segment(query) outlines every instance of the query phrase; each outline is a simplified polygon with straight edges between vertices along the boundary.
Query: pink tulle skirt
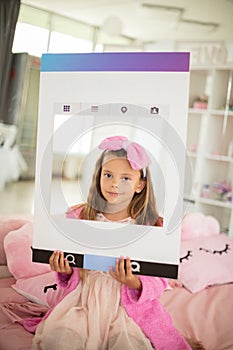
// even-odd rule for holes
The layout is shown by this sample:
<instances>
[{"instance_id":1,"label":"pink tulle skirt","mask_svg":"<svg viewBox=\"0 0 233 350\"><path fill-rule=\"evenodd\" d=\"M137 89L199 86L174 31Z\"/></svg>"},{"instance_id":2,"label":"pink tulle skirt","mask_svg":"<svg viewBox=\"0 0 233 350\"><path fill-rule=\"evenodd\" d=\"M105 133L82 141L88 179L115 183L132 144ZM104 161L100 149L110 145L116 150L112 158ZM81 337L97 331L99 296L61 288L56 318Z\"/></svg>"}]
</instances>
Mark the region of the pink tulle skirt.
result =
<instances>
[{"instance_id":1,"label":"pink tulle skirt","mask_svg":"<svg viewBox=\"0 0 233 350\"><path fill-rule=\"evenodd\" d=\"M33 340L33 350L79 350L83 349L88 350L133 350L137 349L144 350L152 350L153 348L149 340L144 334L138 325L127 315L125 310L120 303L120 284L116 281L107 273L95 271L90 271L85 282L80 282L77 288L69 294L58 304L50 315L38 327Z\"/></svg>"}]
</instances>

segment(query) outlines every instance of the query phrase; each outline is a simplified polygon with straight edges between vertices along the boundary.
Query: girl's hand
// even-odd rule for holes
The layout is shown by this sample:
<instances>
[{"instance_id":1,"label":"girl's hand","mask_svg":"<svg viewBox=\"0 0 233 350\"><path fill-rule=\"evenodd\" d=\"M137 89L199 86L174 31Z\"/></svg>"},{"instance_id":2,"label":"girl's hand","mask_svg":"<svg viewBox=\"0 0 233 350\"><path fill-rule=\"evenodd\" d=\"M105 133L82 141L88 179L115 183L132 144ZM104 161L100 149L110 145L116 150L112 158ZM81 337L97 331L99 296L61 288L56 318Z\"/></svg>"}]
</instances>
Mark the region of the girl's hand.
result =
<instances>
[{"instance_id":1,"label":"girl's hand","mask_svg":"<svg viewBox=\"0 0 233 350\"><path fill-rule=\"evenodd\" d=\"M124 284L130 288L135 289L141 291L142 287L140 279L135 275L133 275L131 267L130 259L128 256L126 259L126 268L125 270L124 263L124 257L120 257L120 259L117 259L116 262L115 266L115 270L114 272L111 266L110 269L110 274L114 279L123 284Z\"/></svg>"},{"instance_id":2,"label":"girl's hand","mask_svg":"<svg viewBox=\"0 0 233 350\"><path fill-rule=\"evenodd\" d=\"M183 287L183 286L182 282L177 279L168 279L168 283L171 288L172 288L181 287L179 288Z\"/></svg>"},{"instance_id":3,"label":"girl's hand","mask_svg":"<svg viewBox=\"0 0 233 350\"><path fill-rule=\"evenodd\" d=\"M58 273L72 274L73 269L71 268L67 259L64 259L64 253L59 251L55 251L51 256L49 259L50 267L53 271L60 272Z\"/></svg>"}]
</instances>

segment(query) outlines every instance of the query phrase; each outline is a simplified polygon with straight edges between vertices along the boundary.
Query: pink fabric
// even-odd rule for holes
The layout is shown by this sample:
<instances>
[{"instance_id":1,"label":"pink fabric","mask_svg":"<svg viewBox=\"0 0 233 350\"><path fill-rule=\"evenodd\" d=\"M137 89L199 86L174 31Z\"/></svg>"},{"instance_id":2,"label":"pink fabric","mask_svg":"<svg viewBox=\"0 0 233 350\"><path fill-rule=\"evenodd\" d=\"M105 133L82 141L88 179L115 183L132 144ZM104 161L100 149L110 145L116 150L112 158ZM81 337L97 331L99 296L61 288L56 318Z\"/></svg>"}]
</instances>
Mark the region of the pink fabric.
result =
<instances>
[{"instance_id":1,"label":"pink fabric","mask_svg":"<svg viewBox=\"0 0 233 350\"><path fill-rule=\"evenodd\" d=\"M0 328L0 349L3 350L32 350L32 344L33 334L30 333L25 330L21 325L17 323L14 323L1 330Z\"/></svg>"},{"instance_id":2,"label":"pink fabric","mask_svg":"<svg viewBox=\"0 0 233 350\"><path fill-rule=\"evenodd\" d=\"M233 240L224 234L220 234L207 237L203 237L191 240L181 241L181 254L179 270L179 279L188 290L194 293L199 291L211 285L233 282Z\"/></svg>"},{"instance_id":3,"label":"pink fabric","mask_svg":"<svg viewBox=\"0 0 233 350\"><path fill-rule=\"evenodd\" d=\"M156 350L171 350L175 349L180 350L190 349L189 345L174 326L170 316L160 303L159 300L164 290L168 285L167 279L157 278L152 277L140 276L140 279L142 283L142 291L139 296L138 291L132 290L125 286L122 287L121 292L121 301L127 313L143 331L145 335L149 338ZM61 274L57 274L58 284L66 288L66 295L75 289L79 283L79 274L78 269L73 269L72 275ZM67 217L74 218L78 218L81 212L83 207L78 207L76 211L72 210L67 212ZM35 330L38 324L32 326L31 328L26 319L23 326L28 330ZM54 308L52 308L45 316L42 320L45 320L52 312ZM111 291L108 291L109 298L111 296Z\"/></svg>"},{"instance_id":4,"label":"pink fabric","mask_svg":"<svg viewBox=\"0 0 233 350\"><path fill-rule=\"evenodd\" d=\"M84 205L77 205L79 206L74 206L70 208L69 209L66 214L66 217L72 219L79 219L82 211L84 207ZM163 218L161 217L159 217L154 226L163 227ZM131 218L129 218L126 220L130 222ZM102 215L101 213L100 215Z\"/></svg>"},{"instance_id":5,"label":"pink fabric","mask_svg":"<svg viewBox=\"0 0 233 350\"><path fill-rule=\"evenodd\" d=\"M63 299L71 290L73 290L78 285L79 281L79 274L78 269L73 269L72 277L66 274L55 274L56 280L60 287L66 288L62 296ZM29 318L24 320L23 323L24 328L28 331L34 334L40 322L46 319L50 314L53 310L56 305L62 300L60 299L55 300L57 301L53 300L54 304L53 305L45 315L45 316L38 317L34 319Z\"/></svg>"},{"instance_id":6,"label":"pink fabric","mask_svg":"<svg viewBox=\"0 0 233 350\"><path fill-rule=\"evenodd\" d=\"M10 287L5 287L7 288L1 288L0 303L23 303L28 301L28 299L19 294Z\"/></svg>"},{"instance_id":7,"label":"pink fabric","mask_svg":"<svg viewBox=\"0 0 233 350\"><path fill-rule=\"evenodd\" d=\"M7 266L5 265L0 265L0 278L3 278L12 277L12 276Z\"/></svg>"},{"instance_id":8,"label":"pink fabric","mask_svg":"<svg viewBox=\"0 0 233 350\"><path fill-rule=\"evenodd\" d=\"M160 299L162 303L171 315L175 325L184 336L201 340L208 350L217 350L233 349L233 338L232 334L233 314L230 310L233 310L233 283L219 286L214 286L203 290L197 293L193 294L189 292L184 288L176 288L170 291L165 291L162 295ZM17 350L31 350L31 342L33 335L24 330L20 324L14 323L0 330L0 348L4 350L12 349ZM8 288L14 281L13 277L8 279L0 280L0 296L2 296L2 302L9 302L13 295L9 295L9 299L5 299L8 295L3 293L3 287ZM12 290L15 299L11 302L22 302L22 297ZM31 314L34 325L34 331L36 328L34 320L37 320L37 325L41 320L41 316L37 319L36 314ZM5 315L0 311L0 322ZM78 281L77 275L75 284L77 285ZM65 279L63 279L64 286L66 284ZM26 311L25 316L29 316Z\"/></svg>"},{"instance_id":9,"label":"pink fabric","mask_svg":"<svg viewBox=\"0 0 233 350\"><path fill-rule=\"evenodd\" d=\"M51 272L49 265L38 263L32 262L32 253L31 249L32 243L32 239L33 225L30 221L22 225L13 231L8 233L4 240L4 246L7 262L8 268L12 275L17 279L30 277L42 274L47 272Z\"/></svg>"},{"instance_id":10,"label":"pink fabric","mask_svg":"<svg viewBox=\"0 0 233 350\"><path fill-rule=\"evenodd\" d=\"M188 291L184 288L177 288L164 292L160 299L163 304L171 315L175 325L185 337L196 339L201 341L207 350L233 350L233 334L232 330L233 320L233 283L207 288L197 293L193 294Z\"/></svg>"},{"instance_id":11,"label":"pink fabric","mask_svg":"<svg viewBox=\"0 0 233 350\"><path fill-rule=\"evenodd\" d=\"M152 350L151 343L139 327L132 319L128 317L123 307L120 303L120 284L107 273L96 271L90 271L85 282L80 284L68 294L64 300L58 305L44 322L39 325L33 343L35 349L52 350L56 350L59 342L59 348L66 348L69 343L68 349L74 349L79 348L88 350L99 349L103 350L134 349Z\"/></svg>"},{"instance_id":12,"label":"pink fabric","mask_svg":"<svg viewBox=\"0 0 233 350\"><path fill-rule=\"evenodd\" d=\"M11 231L16 230L23 226L24 224L28 222L27 220L14 218L12 219L11 217L11 219L3 217L2 221L1 219L0 222L0 265L6 265L7 263L7 261L3 244L3 242L6 236Z\"/></svg>"},{"instance_id":13,"label":"pink fabric","mask_svg":"<svg viewBox=\"0 0 233 350\"><path fill-rule=\"evenodd\" d=\"M12 284L16 282L15 281L14 277L10 276L11 277L1 278L0 279L0 288L6 288L11 287Z\"/></svg>"},{"instance_id":14,"label":"pink fabric","mask_svg":"<svg viewBox=\"0 0 233 350\"><path fill-rule=\"evenodd\" d=\"M144 333L150 340L156 350L174 350L172 349L181 350L190 349L190 347L174 326L170 316L159 300L164 290L167 286L167 280L159 278L140 276L142 284L142 292L138 296L138 292L125 286L121 287L121 302L130 318L132 318L137 325L142 329ZM74 269L72 275L57 274L59 283L66 288L66 294L68 294L78 287L79 277L78 269ZM111 290L108 295L111 299ZM43 319L44 320L48 317L48 313ZM26 322L24 323L25 326L28 330ZM50 309L49 315L52 311Z\"/></svg>"},{"instance_id":15,"label":"pink fabric","mask_svg":"<svg viewBox=\"0 0 233 350\"><path fill-rule=\"evenodd\" d=\"M79 218L82 211L84 207L82 206L75 207L77 206L73 207L69 208L69 209L66 214L66 217L72 219L77 219Z\"/></svg>"},{"instance_id":16,"label":"pink fabric","mask_svg":"<svg viewBox=\"0 0 233 350\"><path fill-rule=\"evenodd\" d=\"M29 300L34 302L38 304L44 305L48 307L53 307L57 302L57 301L62 299L65 293L64 288L58 287L56 279L55 272L52 271L36 276L26 278L18 279L15 284L11 285L13 289L25 297Z\"/></svg>"},{"instance_id":17,"label":"pink fabric","mask_svg":"<svg viewBox=\"0 0 233 350\"><path fill-rule=\"evenodd\" d=\"M133 169L138 170L143 169L150 165L151 161L145 150L142 146L135 142L130 142L126 137L122 136L113 136L105 139L100 143L99 148L102 150L114 151L122 149L125 149L127 153L127 158L132 168Z\"/></svg>"},{"instance_id":18,"label":"pink fabric","mask_svg":"<svg viewBox=\"0 0 233 350\"><path fill-rule=\"evenodd\" d=\"M16 280L12 277L8 278L1 278L0 281L0 291L1 289L0 296L0 303L8 303L12 302L17 303L22 303L28 301L27 299L20 295L11 288L11 286L15 281Z\"/></svg>"},{"instance_id":19,"label":"pink fabric","mask_svg":"<svg viewBox=\"0 0 233 350\"><path fill-rule=\"evenodd\" d=\"M30 317L34 320L48 309L30 302L19 302L15 303L13 301L9 303L5 302L0 304L0 350L32 350L32 341L33 335L26 331L22 326L23 320Z\"/></svg>"},{"instance_id":20,"label":"pink fabric","mask_svg":"<svg viewBox=\"0 0 233 350\"><path fill-rule=\"evenodd\" d=\"M212 216L205 216L204 214L197 212L198 213L193 213L187 214L184 218L182 222L181 237L182 240L186 240L195 239L200 237L204 237L208 236L217 235L220 233L220 225L218 221Z\"/></svg>"},{"instance_id":21,"label":"pink fabric","mask_svg":"<svg viewBox=\"0 0 233 350\"><path fill-rule=\"evenodd\" d=\"M174 326L170 315L160 302L159 298L161 297L164 290L168 283L163 279L143 276L139 276L142 283L142 292L138 299L135 298L133 291L124 286L122 288L121 299L127 313L139 326L150 340L156 350L170 350L174 349L181 350L190 349L190 347L185 340Z\"/></svg>"},{"instance_id":22,"label":"pink fabric","mask_svg":"<svg viewBox=\"0 0 233 350\"><path fill-rule=\"evenodd\" d=\"M22 324L25 317L29 317L29 316L33 317L37 316L39 317L42 313L46 313L48 309L47 308L28 301L29 302L21 303L13 303L15 302L0 304L1 315L2 314L6 316L6 318L1 318L0 329L5 328L9 325L13 323L18 323Z\"/></svg>"},{"instance_id":23,"label":"pink fabric","mask_svg":"<svg viewBox=\"0 0 233 350\"><path fill-rule=\"evenodd\" d=\"M233 349L233 338L232 334L233 314L231 310L233 310L233 283L207 288L197 293L193 294L188 291L184 288L176 288L172 290L166 291L161 296L160 301L166 308L172 317L175 325L184 336L201 340L206 349L211 350L220 350ZM13 349L16 350L31 350L31 344L33 335L23 329L20 324L14 323L0 330L0 349L5 350ZM15 280L11 279L0 280L0 297L2 294L3 286L8 286ZM0 324L5 315L0 311ZM12 291L15 295L18 293ZM13 302L17 302L16 298ZM30 319L35 320L34 317Z\"/></svg>"}]
</instances>

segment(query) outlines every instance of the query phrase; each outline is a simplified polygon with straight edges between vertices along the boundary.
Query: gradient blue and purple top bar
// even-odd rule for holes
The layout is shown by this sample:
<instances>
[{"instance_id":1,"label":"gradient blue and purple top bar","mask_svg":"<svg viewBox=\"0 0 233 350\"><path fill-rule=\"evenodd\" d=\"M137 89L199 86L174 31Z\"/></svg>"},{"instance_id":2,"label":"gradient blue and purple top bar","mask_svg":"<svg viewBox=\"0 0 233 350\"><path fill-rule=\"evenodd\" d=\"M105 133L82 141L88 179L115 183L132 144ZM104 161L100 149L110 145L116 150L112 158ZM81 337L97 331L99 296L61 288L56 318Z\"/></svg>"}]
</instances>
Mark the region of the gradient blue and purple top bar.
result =
<instances>
[{"instance_id":1,"label":"gradient blue and purple top bar","mask_svg":"<svg viewBox=\"0 0 233 350\"><path fill-rule=\"evenodd\" d=\"M186 52L151 52L143 53L145 52L135 53L132 52L128 53L112 53L90 53L56 54L46 54L42 55L41 66L41 72L57 72L98 71L110 71L155 72L189 72L189 63L190 53Z\"/></svg>"}]
</instances>

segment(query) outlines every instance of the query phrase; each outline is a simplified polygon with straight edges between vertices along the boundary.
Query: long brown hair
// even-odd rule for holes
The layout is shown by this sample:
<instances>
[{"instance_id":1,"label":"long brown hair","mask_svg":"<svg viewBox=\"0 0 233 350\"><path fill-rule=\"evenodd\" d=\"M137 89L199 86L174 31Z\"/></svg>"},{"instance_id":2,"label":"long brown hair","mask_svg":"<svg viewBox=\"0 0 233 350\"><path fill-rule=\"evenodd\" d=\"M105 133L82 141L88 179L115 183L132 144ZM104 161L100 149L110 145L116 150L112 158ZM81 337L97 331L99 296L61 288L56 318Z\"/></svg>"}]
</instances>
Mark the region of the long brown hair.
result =
<instances>
[{"instance_id":1,"label":"long brown hair","mask_svg":"<svg viewBox=\"0 0 233 350\"><path fill-rule=\"evenodd\" d=\"M135 224L144 225L155 225L159 217L156 207L156 203L152 181L150 172L148 166L146 169L146 176L147 177L143 178L143 172L141 169L141 179L145 180L146 183L143 189L140 193L135 193L128 207L128 215L135 220ZM96 163L91 185L89 191L87 202L84 206L84 209L82 210L80 218L88 220L95 220L98 212L104 212L107 204L105 199L102 194L100 186L100 179L102 170L102 166L106 155L111 155L115 157L123 158L127 159L127 152L123 149L115 151L103 151Z\"/></svg>"}]
</instances>

